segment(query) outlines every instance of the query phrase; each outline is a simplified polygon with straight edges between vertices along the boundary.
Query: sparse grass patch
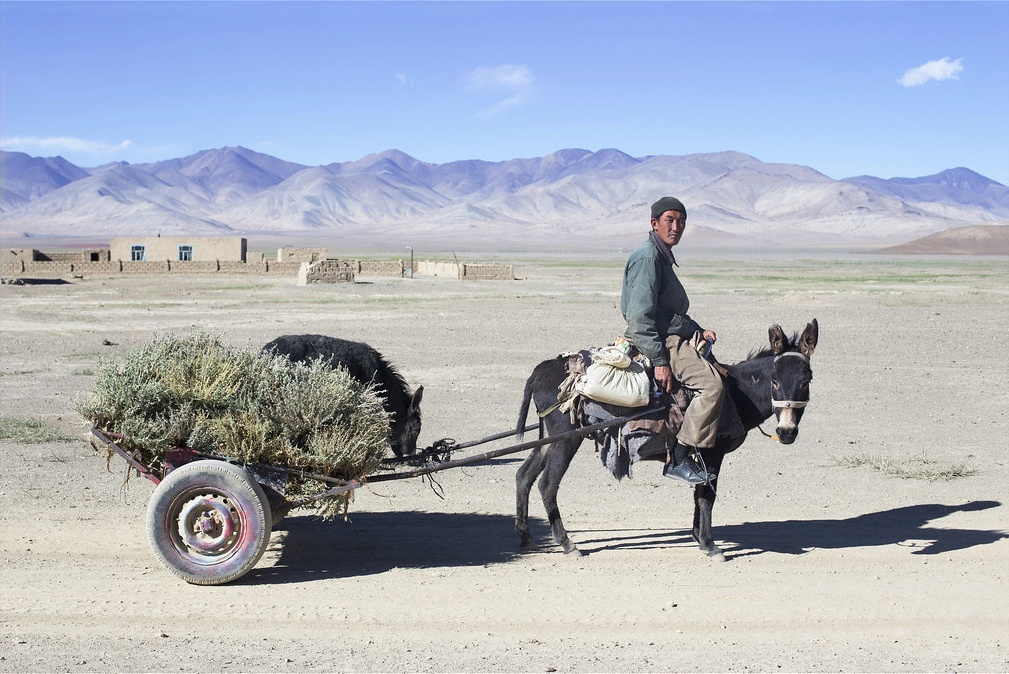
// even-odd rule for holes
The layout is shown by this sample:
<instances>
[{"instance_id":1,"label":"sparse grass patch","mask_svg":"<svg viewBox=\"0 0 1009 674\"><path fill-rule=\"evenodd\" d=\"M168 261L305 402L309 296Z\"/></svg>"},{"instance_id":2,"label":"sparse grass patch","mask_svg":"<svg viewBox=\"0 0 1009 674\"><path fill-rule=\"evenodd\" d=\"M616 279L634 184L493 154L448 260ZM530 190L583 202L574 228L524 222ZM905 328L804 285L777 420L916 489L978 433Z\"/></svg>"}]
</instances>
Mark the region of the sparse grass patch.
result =
<instances>
[{"instance_id":1,"label":"sparse grass patch","mask_svg":"<svg viewBox=\"0 0 1009 674\"><path fill-rule=\"evenodd\" d=\"M693 283L697 283L709 291L725 291L744 294L789 292L800 289L804 292L827 291L835 292L884 293L896 291L943 292L985 290L1004 283L1005 272L992 265L970 261L945 261L927 270L922 269L920 261L882 260L867 257L856 260L795 260L785 264L777 261L769 263L756 262L731 266L717 260L692 262L689 272L683 272Z\"/></svg>"},{"instance_id":2,"label":"sparse grass patch","mask_svg":"<svg viewBox=\"0 0 1009 674\"><path fill-rule=\"evenodd\" d=\"M4 371L0 371L0 376L9 376L28 375L40 373L45 370L39 369L32 369L30 370L20 370Z\"/></svg>"},{"instance_id":3,"label":"sparse grass patch","mask_svg":"<svg viewBox=\"0 0 1009 674\"><path fill-rule=\"evenodd\" d=\"M49 451L40 455L40 460L52 463L66 463L70 461L70 457L63 454L59 453L52 449L49 449Z\"/></svg>"},{"instance_id":4,"label":"sparse grass patch","mask_svg":"<svg viewBox=\"0 0 1009 674\"><path fill-rule=\"evenodd\" d=\"M0 417L0 439L9 440L21 444L38 444L50 442L72 442L78 439L66 435L43 420L35 419L26 419L6 417Z\"/></svg>"},{"instance_id":5,"label":"sparse grass patch","mask_svg":"<svg viewBox=\"0 0 1009 674\"><path fill-rule=\"evenodd\" d=\"M237 290L243 292L249 292L273 288L273 284L262 282L258 282L242 280L234 281L230 279L222 283L195 283L183 289L176 289L180 292L184 291L195 295L204 294L208 294L216 292Z\"/></svg>"},{"instance_id":6,"label":"sparse grass patch","mask_svg":"<svg viewBox=\"0 0 1009 674\"><path fill-rule=\"evenodd\" d=\"M847 467L868 467L892 477L926 480L930 482L947 481L977 474L977 469L961 462L939 462L925 456L911 457L894 457L864 453L842 455L834 458L836 465Z\"/></svg>"}]
</instances>

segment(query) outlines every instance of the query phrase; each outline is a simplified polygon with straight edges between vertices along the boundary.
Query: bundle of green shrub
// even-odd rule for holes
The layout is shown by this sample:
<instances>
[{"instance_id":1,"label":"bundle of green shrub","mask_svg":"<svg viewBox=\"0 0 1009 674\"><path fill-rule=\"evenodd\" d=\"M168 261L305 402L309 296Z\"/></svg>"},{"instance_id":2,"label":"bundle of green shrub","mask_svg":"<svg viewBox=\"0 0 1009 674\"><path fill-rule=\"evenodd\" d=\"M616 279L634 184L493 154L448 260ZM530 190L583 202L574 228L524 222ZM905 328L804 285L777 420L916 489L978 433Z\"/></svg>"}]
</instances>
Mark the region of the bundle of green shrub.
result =
<instances>
[{"instance_id":1,"label":"bundle of green shrub","mask_svg":"<svg viewBox=\"0 0 1009 674\"><path fill-rule=\"evenodd\" d=\"M164 453L180 446L243 464L262 463L347 480L364 479L379 467L387 446L389 419L372 387L357 382L342 368L335 369L321 363L292 363L284 356L225 346L219 337L199 331L187 336L158 335L149 343L130 352L118 363L107 357L100 359L93 392L75 403L75 410L94 427L122 436L117 444L155 472L163 471ZM285 490L289 500L325 490L319 483L290 474ZM342 496L320 502L323 516L330 517L345 509L352 491Z\"/></svg>"}]
</instances>

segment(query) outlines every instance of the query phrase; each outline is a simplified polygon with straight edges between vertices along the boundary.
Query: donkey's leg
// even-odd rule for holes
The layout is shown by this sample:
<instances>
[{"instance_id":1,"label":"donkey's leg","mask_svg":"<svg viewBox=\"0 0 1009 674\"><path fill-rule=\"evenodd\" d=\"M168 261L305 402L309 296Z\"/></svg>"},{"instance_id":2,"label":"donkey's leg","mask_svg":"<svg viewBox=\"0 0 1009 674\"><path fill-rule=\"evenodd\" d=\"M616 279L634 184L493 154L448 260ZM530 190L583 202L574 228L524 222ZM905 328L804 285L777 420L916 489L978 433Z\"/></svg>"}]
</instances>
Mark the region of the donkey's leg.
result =
<instances>
[{"instance_id":1,"label":"donkey's leg","mask_svg":"<svg viewBox=\"0 0 1009 674\"><path fill-rule=\"evenodd\" d=\"M532 542L528 525L528 505L531 488L536 479L542 472L546 462L547 454L544 447L535 447L520 467L516 475L516 512L515 529L519 536L521 547L529 547Z\"/></svg>"},{"instance_id":2,"label":"donkey's leg","mask_svg":"<svg viewBox=\"0 0 1009 674\"><path fill-rule=\"evenodd\" d=\"M699 546L709 557L718 561L725 561L723 551L715 545L712 533L712 512L716 497L718 479L716 478L710 485L706 484L697 485L694 490L694 501L695 505L693 521L692 536ZM709 472L720 472L724 454L716 453L711 450L706 450L702 452L706 467Z\"/></svg>"},{"instance_id":3,"label":"donkey's leg","mask_svg":"<svg viewBox=\"0 0 1009 674\"><path fill-rule=\"evenodd\" d=\"M581 553L570 539L563 524L557 503L557 494L561 481L581 443L581 438L573 438L556 443L550 445L546 463L538 486L551 527L553 537L555 542L562 547L564 553L580 557Z\"/></svg>"},{"instance_id":4,"label":"donkey's leg","mask_svg":"<svg viewBox=\"0 0 1009 674\"><path fill-rule=\"evenodd\" d=\"M723 551L715 545L711 530L713 505L716 498L714 488L717 488L717 477L711 486L702 484L695 486L694 497L695 507L694 512L693 537L701 549L710 557L724 562Z\"/></svg>"}]
</instances>

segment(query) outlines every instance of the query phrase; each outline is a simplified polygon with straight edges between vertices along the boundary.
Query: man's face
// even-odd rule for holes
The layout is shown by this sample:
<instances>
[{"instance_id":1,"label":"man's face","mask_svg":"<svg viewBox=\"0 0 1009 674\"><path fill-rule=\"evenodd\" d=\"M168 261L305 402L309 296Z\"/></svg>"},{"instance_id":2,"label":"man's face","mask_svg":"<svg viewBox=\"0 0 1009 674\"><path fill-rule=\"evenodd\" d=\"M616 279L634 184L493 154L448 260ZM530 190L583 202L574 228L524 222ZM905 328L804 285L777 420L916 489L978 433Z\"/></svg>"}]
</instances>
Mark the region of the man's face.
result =
<instances>
[{"instance_id":1,"label":"man's face","mask_svg":"<svg viewBox=\"0 0 1009 674\"><path fill-rule=\"evenodd\" d=\"M652 228L663 242L670 247L677 245L685 228L686 222L686 218L685 214L678 211L669 210L664 212L658 219L652 219L651 224Z\"/></svg>"}]
</instances>

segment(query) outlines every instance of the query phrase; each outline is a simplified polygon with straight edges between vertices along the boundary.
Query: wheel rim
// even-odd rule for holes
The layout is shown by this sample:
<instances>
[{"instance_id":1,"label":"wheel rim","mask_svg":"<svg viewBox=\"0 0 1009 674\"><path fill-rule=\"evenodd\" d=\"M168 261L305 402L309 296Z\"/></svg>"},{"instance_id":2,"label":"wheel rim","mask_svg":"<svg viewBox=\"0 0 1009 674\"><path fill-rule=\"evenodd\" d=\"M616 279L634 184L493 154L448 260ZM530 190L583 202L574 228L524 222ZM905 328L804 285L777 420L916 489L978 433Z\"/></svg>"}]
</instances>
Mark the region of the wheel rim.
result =
<instances>
[{"instance_id":1,"label":"wheel rim","mask_svg":"<svg viewBox=\"0 0 1009 674\"><path fill-rule=\"evenodd\" d=\"M180 495L176 501L177 507L170 516L175 522L172 540L178 551L196 564L218 564L232 556L240 549L243 530L243 516L236 503L227 493L203 490Z\"/></svg>"}]
</instances>

